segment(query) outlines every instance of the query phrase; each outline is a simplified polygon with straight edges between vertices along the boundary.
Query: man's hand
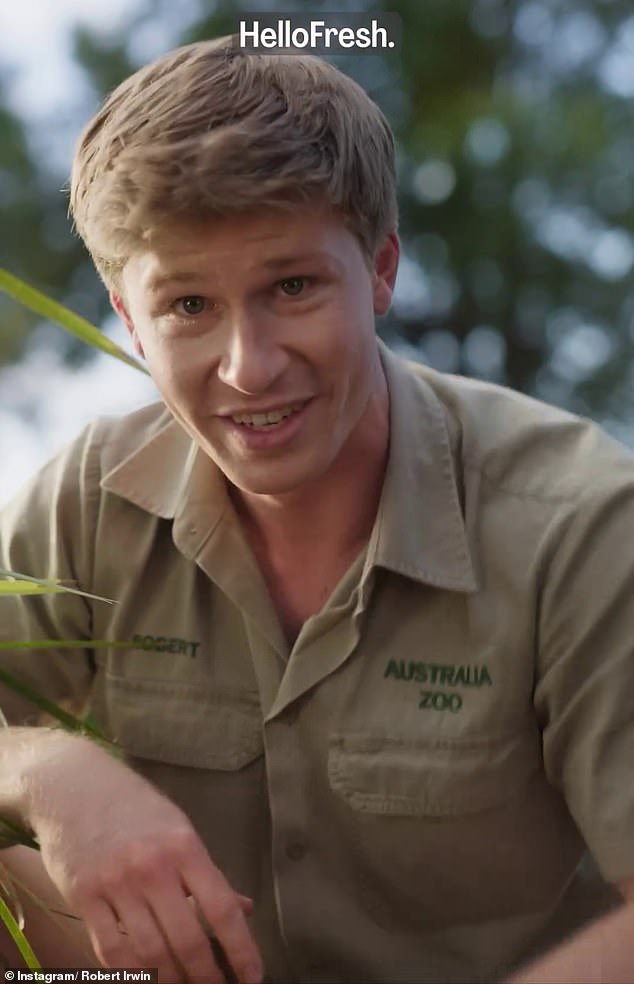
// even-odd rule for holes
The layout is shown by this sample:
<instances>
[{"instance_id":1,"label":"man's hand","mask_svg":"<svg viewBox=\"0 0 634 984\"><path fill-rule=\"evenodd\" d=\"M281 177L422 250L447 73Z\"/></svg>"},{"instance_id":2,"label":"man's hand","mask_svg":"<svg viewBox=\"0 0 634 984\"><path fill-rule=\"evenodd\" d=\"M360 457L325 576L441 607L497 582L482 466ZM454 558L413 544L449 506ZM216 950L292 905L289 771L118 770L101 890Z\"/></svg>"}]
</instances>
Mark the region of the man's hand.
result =
<instances>
[{"instance_id":1,"label":"man's hand","mask_svg":"<svg viewBox=\"0 0 634 984\"><path fill-rule=\"evenodd\" d=\"M570 984L577 981L586 984L634 984L634 902L630 902L618 909L594 921L577 932L566 941L511 977L506 984Z\"/></svg>"},{"instance_id":2,"label":"man's hand","mask_svg":"<svg viewBox=\"0 0 634 984\"><path fill-rule=\"evenodd\" d=\"M196 980L220 984L225 980L213 956L211 945L197 917L192 900L216 935L238 980L247 984L262 980L262 960L244 919L251 902L234 891L211 859L185 814L141 777L88 740L60 734L39 747L27 772L24 812L41 845L42 860L54 884L85 923L98 958L108 967L158 967L161 980L172 982Z\"/></svg>"}]
</instances>

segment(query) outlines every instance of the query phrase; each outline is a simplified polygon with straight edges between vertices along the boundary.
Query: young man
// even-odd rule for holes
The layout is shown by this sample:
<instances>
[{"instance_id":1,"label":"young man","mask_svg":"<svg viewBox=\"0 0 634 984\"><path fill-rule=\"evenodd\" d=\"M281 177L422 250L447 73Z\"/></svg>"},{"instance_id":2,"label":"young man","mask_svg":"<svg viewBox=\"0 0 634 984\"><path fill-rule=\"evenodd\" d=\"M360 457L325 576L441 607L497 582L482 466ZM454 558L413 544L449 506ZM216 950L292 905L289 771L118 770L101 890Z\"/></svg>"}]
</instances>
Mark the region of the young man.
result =
<instances>
[{"instance_id":1,"label":"young man","mask_svg":"<svg viewBox=\"0 0 634 984\"><path fill-rule=\"evenodd\" d=\"M40 840L48 893L82 917L99 960L111 967L159 966L163 980L222 981L222 959L202 926L207 922L239 981L445 982L498 980L616 903L634 872L634 794L630 776L634 735L634 557L628 547L634 522L634 458L591 423L500 388L405 364L376 340L375 317L388 311L398 263L392 136L386 121L361 89L322 60L245 53L227 39L182 48L132 76L113 93L83 134L74 163L71 195L74 218L134 342L157 383L164 402L118 420L99 421L42 472L2 515L2 564L18 571L70 580L91 593L117 599L115 607L69 595L17 604L3 624L4 638L86 638L87 650L3 654L3 662L54 698L82 699L129 756L125 766L89 741L24 724L30 708L3 690L2 705L13 727L1 735L0 810L27 822ZM634 980L634 905L628 904L526 974L525 980ZM78 952L43 940L43 956L69 964ZM9 866L24 873L24 848L4 851Z\"/></svg>"}]
</instances>

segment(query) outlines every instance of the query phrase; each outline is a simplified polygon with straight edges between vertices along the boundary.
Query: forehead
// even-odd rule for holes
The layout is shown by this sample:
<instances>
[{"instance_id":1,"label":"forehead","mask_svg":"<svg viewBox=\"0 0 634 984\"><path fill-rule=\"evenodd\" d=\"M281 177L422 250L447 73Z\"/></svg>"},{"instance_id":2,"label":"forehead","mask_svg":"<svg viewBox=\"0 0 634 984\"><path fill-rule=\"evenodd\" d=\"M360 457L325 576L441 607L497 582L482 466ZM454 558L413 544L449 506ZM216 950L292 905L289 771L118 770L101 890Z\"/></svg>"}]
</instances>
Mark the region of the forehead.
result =
<instances>
[{"instance_id":1,"label":"forehead","mask_svg":"<svg viewBox=\"0 0 634 984\"><path fill-rule=\"evenodd\" d=\"M256 271L279 270L301 262L340 265L358 245L341 218L329 210L299 207L292 210L265 210L189 223L183 221L166 225L145 250L136 254L129 263L133 277L148 290L156 290L170 281L183 283L212 274L218 276Z\"/></svg>"}]
</instances>

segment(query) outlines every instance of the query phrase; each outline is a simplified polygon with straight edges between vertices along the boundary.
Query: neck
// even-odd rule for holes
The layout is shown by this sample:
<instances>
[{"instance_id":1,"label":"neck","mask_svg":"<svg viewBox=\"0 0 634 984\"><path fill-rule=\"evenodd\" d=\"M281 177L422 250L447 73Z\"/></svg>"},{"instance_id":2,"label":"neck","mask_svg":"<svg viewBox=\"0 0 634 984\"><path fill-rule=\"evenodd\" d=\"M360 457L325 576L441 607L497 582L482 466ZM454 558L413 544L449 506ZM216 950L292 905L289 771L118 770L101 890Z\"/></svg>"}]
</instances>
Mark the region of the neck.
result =
<instances>
[{"instance_id":1,"label":"neck","mask_svg":"<svg viewBox=\"0 0 634 984\"><path fill-rule=\"evenodd\" d=\"M389 452L389 397L384 377L384 387L379 397L371 400L363 416L327 472L299 489L279 495L257 495L231 488L231 496L243 527L250 541L270 556L300 560L304 557L313 563L357 553L368 540L377 514Z\"/></svg>"}]
</instances>

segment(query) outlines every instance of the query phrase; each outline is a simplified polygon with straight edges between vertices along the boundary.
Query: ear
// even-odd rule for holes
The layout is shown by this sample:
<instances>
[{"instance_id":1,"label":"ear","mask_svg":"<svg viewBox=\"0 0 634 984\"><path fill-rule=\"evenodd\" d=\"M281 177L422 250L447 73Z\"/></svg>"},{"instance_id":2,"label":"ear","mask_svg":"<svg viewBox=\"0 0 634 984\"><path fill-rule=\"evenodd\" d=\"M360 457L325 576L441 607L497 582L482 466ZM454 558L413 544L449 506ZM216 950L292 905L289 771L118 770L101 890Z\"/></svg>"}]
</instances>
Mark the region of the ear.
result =
<instances>
[{"instance_id":1,"label":"ear","mask_svg":"<svg viewBox=\"0 0 634 984\"><path fill-rule=\"evenodd\" d=\"M391 231L376 252L373 267L373 292L374 312L378 315L385 315L390 307L397 273L400 251L399 239L395 231Z\"/></svg>"},{"instance_id":2,"label":"ear","mask_svg":"<svg viewBox=\"0 0 634 984\"><path fill-rule=\"evenodd\" d=\"M113 290L110 290L109 294L111 305L124 323L129 333L133 343L134 349L141 358L145 358L144 351L133 322L126 308L122 297Z\"/></svg>"}]
</instances>

